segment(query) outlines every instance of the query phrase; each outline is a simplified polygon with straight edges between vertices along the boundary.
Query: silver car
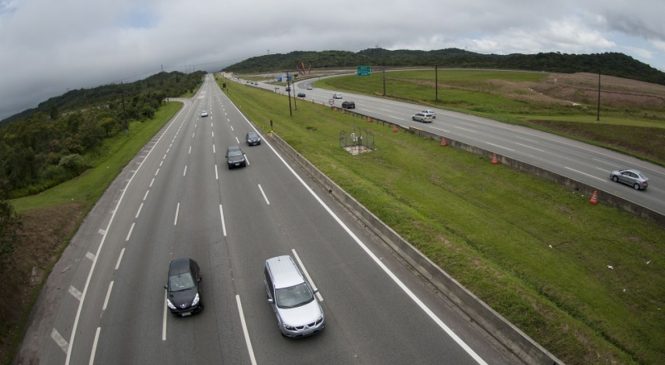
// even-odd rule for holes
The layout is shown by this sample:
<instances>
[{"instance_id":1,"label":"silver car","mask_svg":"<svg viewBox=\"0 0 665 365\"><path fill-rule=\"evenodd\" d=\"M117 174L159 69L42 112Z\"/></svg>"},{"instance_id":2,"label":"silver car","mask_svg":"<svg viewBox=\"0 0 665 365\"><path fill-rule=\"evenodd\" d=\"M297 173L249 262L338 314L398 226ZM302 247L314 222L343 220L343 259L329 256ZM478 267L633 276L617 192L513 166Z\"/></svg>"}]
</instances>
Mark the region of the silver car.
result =
<instances>
[{"instance_id":1,"label":"silver car","mask_svg":"<svg viewBox=\"0 0 665 365\"><path fill-rule=\"evenodd\" d=\"M266 260L264 271L265 278L264 282L268 300L277 318L277 323L282 335L289 337L304 337L322 331L325 327L325 315L308 282L304 278L300 270L293 260L290 255L283 255Z\"/></svg>"},{"instance_id":2,"label":"silver car","mask_svg":"<svg viewBox=\"0 0 665 365\"><path fill-rule=\"evenodd\" d=\"M610 179L615 182L619 182L633 187L636 190L646 190L648 186L648 178L639 171L634 169L623 169L612 171L610 175Z\"/></svg>"},{"instance_id":3,"label":"silver car","mask_svg":"<svg viewBox=\"0 0 665 365\"><path fill-rule=\"evenodd\" d=\"M420 112L418 113L417 113L412 116L412 120L424 123L432 123L433 118L432 117L431 115Z\"/></svg>"}]
</instances>

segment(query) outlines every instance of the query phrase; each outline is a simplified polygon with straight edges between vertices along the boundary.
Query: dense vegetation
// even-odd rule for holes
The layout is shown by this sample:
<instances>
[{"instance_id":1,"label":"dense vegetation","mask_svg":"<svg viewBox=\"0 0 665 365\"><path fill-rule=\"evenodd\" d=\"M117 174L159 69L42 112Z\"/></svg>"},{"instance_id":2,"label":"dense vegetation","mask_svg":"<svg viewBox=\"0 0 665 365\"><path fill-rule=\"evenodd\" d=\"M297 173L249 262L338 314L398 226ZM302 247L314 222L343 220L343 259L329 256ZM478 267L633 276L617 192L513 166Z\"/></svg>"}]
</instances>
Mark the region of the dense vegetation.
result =
<instances>
[{"instance_id":1,"label":"dense vegetation","mask_svg":"<svg viewBox=\"0 0 665 365\"><path fill-rule=\"evenodd\" d=\"M178 96L194 90L202 80L203 72L184 74L177 72L166 73L162 72L146 79L126 84L116 84L71 91L61 96L52 98L42 103L36 109L31 109L7 119L0 124L0 183L12 198L33 194L44 190L78 175L90 166L90 160L95 158L95 148L104 140L126 131L130 122L151 119L167 96Z\"/></svg>"},{"instance_id":2,"label":"dense vegetation","mask_svg":"<svg viewBox=\"0 0 665 365\"><path fill-rule=\"evenodd\" d=\"M333 51L311 52L298 51L285 54L276 54L254 57L225 68L225 71L242 73L293 70L301 63L307 67L318 68L351 67L363 65L395 67L430 66L472 68L493 68L571 73L576 72L591 72L622 77L665 85L665 73L622 53L580 54L566 54L551 52L547 53L498 55L494 54L483 54L457 49L446 49L429 51L403 50L392 51L379 48L361 50L356 53L344 51Z\"/></svg>"}]
</instances>

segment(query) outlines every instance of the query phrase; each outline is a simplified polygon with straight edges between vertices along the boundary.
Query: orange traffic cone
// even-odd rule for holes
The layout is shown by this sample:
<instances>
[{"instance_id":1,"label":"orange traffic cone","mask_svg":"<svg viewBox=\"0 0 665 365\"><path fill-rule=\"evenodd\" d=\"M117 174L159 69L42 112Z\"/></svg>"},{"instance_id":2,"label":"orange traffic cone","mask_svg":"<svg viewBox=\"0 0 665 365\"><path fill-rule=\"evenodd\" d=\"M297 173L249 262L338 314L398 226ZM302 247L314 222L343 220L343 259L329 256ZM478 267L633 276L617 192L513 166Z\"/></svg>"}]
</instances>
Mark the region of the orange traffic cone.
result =
<instances>
[{"instance_id":1,"label":"orange traffic cone","mask_svg":"<svg viewBox=\"0 0 665 365\"><path fill-rule=\"evenodd\" d=\"M440 146L448 146L448 142L445 137L441 137L440 142Z\"/></svg>"},{"instance_id":2,"label":"orange traffic cone","mask_svg":"<svg viewBox=\"0 0 665 365\"><path fill-rule=\"evenodd\" d=\"M493 153L492 156L491 163L495 165L499 163L499 162L495 153Z\"/></svg>"},{"instance_id":3,"label":"orange traffic cone","mask_svg":"<svg viewBox=\"0 0 665 365\"><path fill-rule=\"evenodd\" d=\"M599 204L598 203L598 194L597 190L594 190L589 200L589 203L593 205Z\"/></svg>"}]
</instances>

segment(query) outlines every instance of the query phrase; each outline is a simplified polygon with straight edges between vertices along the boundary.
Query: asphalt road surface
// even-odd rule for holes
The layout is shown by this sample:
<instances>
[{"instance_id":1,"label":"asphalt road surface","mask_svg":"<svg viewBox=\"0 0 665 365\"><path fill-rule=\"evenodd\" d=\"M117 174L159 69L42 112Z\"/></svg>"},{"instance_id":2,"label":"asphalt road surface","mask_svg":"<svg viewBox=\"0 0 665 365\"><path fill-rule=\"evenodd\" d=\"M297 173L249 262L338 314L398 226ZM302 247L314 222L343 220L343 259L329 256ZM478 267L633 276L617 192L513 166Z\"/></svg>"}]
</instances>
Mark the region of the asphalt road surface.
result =
<instances>
[{"instance_id":1,"label":"asphalt road surface","mask_svg":"<svg viewBox=\"0 0 665 365\"><path fill-rule=\"evenodd\" d=\"M424 130L530 164L586 184L624 199L651 210L661 215L665 215L665 168L657 165L606 149L520 126L511 125L480 117L364 95L342 92L343 99L332 99L334 91L315 88L308 90L315 80L305 80L294 84L294 93L302 92L306 94L306 99L327 105L331 104L340 107L344 100L355 101L356 107L355 112L408 127L412 126ZM647 190L637 191L626 185L615 183L609 179L611 170L634 167L644 173L649 179L649 186ZM437 116L431 124L411 121L412 115L426 108L435 110ZM255 86L285 94L284 87L259 82Z\"/></svg>"},{"instance_id":2,"label":"asphalt road surface","mask_svg":"<svg viewBox=\"0 0 665 365\"><path fill-rule=\"evenodd\" d=\"M419 277L314 184L283 160L267 142L255 147L244 146L244 134L253 128L213 81L209 75L201 89L129 165L89 215L49 279L50 294L40 300L52 314L41 321L35 339L40 345L35 356L43 364L309 364L313 363L362 364L516 364L518 360ZM286 254L296 255L318 289L327 321L327 329L313 337L295 340L282 337L265 296L262 268L266 258ZM166 309L164 288L169 261L177 257L193 257L201 266L203 311L189 318L175 318ZM242 145L250 165L241 169L227 170L224 155L227 145ZM210 116L199 116L204 109Z\"/></svg>"}]
</instances>

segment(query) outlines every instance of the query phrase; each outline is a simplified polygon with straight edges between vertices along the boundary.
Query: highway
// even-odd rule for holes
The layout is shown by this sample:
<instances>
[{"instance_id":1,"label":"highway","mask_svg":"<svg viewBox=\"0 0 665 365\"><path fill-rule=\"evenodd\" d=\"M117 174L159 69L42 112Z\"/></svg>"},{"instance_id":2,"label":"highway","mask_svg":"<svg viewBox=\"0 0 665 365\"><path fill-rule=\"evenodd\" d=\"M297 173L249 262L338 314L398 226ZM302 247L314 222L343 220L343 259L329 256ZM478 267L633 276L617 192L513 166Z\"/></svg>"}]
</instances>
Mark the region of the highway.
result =
<instances>
[{"instance_id":1,"label":"highway","mask_svg":"<svg viewBox=\"0 0 665 365\"><path fill-rule=\"evenodd\" d=\"M306 100L327 105L331 103L339 108L344 100L354 101L356 105L354 112L401 125L405 127L414 127L474 146L539 167L604 191L651 210L661 215L665 215L665 168L648 162L606 149L528 128L504 123L488 119L455 112L370 96L343 92L343 99L331 99L334 91L314 88L308 91L315 79L295 82L295 93L302 92L306 94ZM644 191L637 191L626 185L615 183L609 179L610 171L622 168L637 168L649 178L649 188ZM426 108L434 110L437 116L431 124L427 124L411 121L411 115ZM275 85L260 82L255 86L274 91ZM277 91L284 94L284 86Z\"/></svg>"},{"instance_id":2,"label":"highway","mask_svg":"<svg viewBox=\"0 0 665 365\"><path fill-rule=\"evenodd\" d=\"M126 168L89 215L49 279L48 287L55 286L54 294L43 299L53 315L40 323L38 359L43 364L305 364L315 363L360 364L514 364L520 361L419 277L386 246L375 237L265 142L253 148L244 145L245 132L254 129L208 74L202 88ZM263 287L263 264L266 258L286 254L297 257L318 289L328 325L322 333L304 339L292 340L281 337ZM203 311L189 318L175 318L166 309L164 288L169 261L177 257L193 257L201 266ZM249 161L248 168L227 170L224 154L228 145L241 145ZM365 101L358 98L359 107L366 108ZM210 116L199 116L204 109Z\"/></svg>"}]
</instances>

